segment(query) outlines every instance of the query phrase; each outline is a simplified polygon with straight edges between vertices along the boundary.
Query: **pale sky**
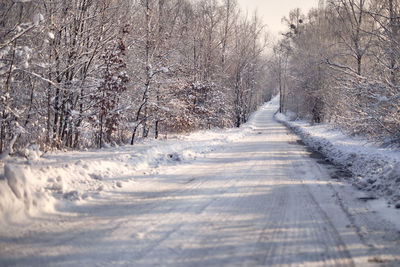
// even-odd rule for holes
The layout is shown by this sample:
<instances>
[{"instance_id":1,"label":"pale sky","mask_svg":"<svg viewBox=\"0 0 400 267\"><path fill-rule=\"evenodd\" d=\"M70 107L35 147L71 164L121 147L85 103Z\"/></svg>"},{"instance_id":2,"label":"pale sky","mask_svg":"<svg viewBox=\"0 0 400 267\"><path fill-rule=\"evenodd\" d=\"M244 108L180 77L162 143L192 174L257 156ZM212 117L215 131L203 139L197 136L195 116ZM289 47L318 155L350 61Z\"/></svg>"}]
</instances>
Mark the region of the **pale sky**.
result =
<instances>
[{"instance_id":1,"label":"pale sky","mask_svg":"<svg viewBox=\"0 0 400 267\"><path fill-rule=\"evenodd\" d=\"M306 15L309 9L318 6L318 0L237 0L243 11L247 11L252 14L257 9L257 15L263 18L264 23L268 25L268 28L271 34L277 35L281 31L285 30L285 26L281 24L281 20L283 16L287 17L290 11L295 8L300 8Z\"/></svg>"}]
</instances>

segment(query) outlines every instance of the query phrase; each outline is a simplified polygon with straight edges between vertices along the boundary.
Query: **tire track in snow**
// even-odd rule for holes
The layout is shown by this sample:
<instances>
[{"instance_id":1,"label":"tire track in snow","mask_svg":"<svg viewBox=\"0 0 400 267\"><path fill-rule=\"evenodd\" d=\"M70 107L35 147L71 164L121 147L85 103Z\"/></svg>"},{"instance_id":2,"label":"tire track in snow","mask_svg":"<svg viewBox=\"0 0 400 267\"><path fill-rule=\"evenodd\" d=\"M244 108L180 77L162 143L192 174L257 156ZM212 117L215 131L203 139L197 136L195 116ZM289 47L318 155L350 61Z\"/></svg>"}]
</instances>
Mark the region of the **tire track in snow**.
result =
<instances>
[{"instance_id":1,"label":"tire track in snow","mask_svg":"<svg viewBox=\"0 0 400 267\"><path fill-rule=\"evenodd\" d=\"M357 263L365 263L370 251L360 241L354 229L339 227L335 217L347 217L338 203L330 203L334 192L323 178L324 174L301 146L288 144L297 138L273 120L274 107L265 107L252 120L253 133L209 153L203 158L177 166L161 168L157 177L149 183L150 176L137 180L138 190L126 193L111 192L95 203L81 208L82 218L75 218L58 228L59 234L44 229L35 237L34 232L27 240L23 240L7 263L21 265L28 262L33 266L52 265L65 266L78 265L83 266L108 265L137 266L286 266L353 266ZM62 240L71 233L74 238ZM28 247L34 243L36 237L37 247ZM363 260L354 261L356 256ZM144 185L139 183L145 179Z\"/></svg>"}]
</instances>

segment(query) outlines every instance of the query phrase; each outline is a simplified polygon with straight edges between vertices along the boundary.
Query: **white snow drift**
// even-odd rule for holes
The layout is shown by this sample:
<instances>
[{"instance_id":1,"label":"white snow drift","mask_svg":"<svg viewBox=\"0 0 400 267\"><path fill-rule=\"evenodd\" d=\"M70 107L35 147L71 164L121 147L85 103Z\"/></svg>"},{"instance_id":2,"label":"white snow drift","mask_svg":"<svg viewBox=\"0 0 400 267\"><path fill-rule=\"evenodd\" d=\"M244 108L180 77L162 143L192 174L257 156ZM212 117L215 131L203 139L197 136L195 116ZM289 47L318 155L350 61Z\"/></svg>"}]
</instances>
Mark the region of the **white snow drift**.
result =
<instances>
[{"instance_id":1,"label":"white snow drift","mask_svg":"<svg viewBox=\"0 0 400 267\"><path fill-rule=\"evenodd\" d=\"M297 120L291 120L286 116L282 114L276 114L276 118L292 129L295 133L299 135L305 143L313 149L322 153L333 163L341 165L353 173L351 182L360 189L367 191L370 198L385 197L390 203L400 209L400 153L390 149L377 146L361 138L350 137L326 124L319 124L311 125L305 121Z\"/></svg>"},{"instance_id":2,"label":"white snow drift","mask_svg":"<svg viewBox=\"0 0 400 267\"><path fill-rule=\"evenodd\" d=\"M179 164L179 162L193 160L216 147L238 139L247 134L253 126L251 122L238 129L201 131L186 135L176 136L169 140L147 140L133 146L126 146L89 151L71 152L61 152L46 154L39 157L40 152L33 150L27 152L28 160L17 158L7 158L0 161L0 223L25 220L30 217L38 215L42 212L56 212L62 210L64 206L77 204L113 190L129 190L129 187L135 186L135 182L132 178L133 174L157 172L157 166L164 165Z\"/></svg>"},{"instance_id":3,"label":"white snow drift","mask_svg":"<svg viewBox=\"0 0 400 267\"><path fill-rule=\"evenodd\" d=\"M115 190L126 191L135 186L134 175L156 173L158 166L179 164L180 162L193 160L218 147L252 133L253 122L250 118L249 122L238 129L201 131L187 135L177 136L169 140L147 140L133 146L126 146L89 151L71 152L60 152L42 155L36 150L29 151L29 159L8 158L0 160L0 223L7 223L24 220L44 212L49 213L63 211L65 206L75 205ZM308 145L324 154L333 162L344 166L354 173L353 181L358 187L368 191L373 196L384 196L395 205L400 205L400 153L386 150L366 143L362 140L350 138L324 124L311 126L305 122L299 121L290 121L284 116L278 113L277 118L293 129ZM276 98L261 109L271 106L278 109L278 98Z\"/></svg>"}]
</instances>

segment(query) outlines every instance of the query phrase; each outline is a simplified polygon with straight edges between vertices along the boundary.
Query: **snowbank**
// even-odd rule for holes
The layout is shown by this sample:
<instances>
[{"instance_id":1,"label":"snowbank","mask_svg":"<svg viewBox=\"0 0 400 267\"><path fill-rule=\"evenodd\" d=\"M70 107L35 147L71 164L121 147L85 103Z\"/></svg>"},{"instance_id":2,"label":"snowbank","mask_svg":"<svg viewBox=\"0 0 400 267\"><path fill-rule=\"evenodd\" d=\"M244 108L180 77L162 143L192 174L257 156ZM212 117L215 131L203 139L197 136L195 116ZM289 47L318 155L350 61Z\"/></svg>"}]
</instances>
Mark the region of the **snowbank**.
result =
<instances>
[{"instance_id":1,"label":"snowbank","mask_svg":"<svg viewBox=\"0 0 400 267\"><path fill-rule=\"evenodd\" d=\"M156 173L159 166L178 164L182 162L193 160L222 145L239 139L252 132L252 120L240 128L225 130L215 130L201 131L186 135L176 136L168 140L145 140L133 146L125 146L98 150L74 152L60 152L43 155L39 157L31 157L27 160L19 158L8 158L0 160L0 223L19 222L40 214L57 212L97 197L98 195L117 190L129 190L129 187L135 186L134 175Z\"/></svg>"},{"instance_id":2,"label":"snowbank","mask_svg":"<svg viewBox=\"0 0 400 267\"><path fill-rule=\"evenodd\" d=\"M313 149L320 152L326 156L329 160L346 168L353 173L353 177L351 178L351 182L360 189L367 191L370 198L381 197L385 197L389 203L394 205L400 209L400 152L382 148L370 143L363 139L346 136L346 135L326 124L317 124L312 126L306 122L297 120L293 121L283 114L276 114L275 118L286 125L302 138L305 143Z\"/></svg>"},{"instance_id":3,"label":"snowbank","mask_svg":"<svg viewBox=\"0 0 400 267\"><path fill-rule=\"evenodd\" d=\"M45 211L53 211L54 202L44 193L43 187L39 187L37 188L32 185L38 184L43 185L43 181L41 181L41 177L33 177L29 166L8 163L4 165L4 172L0 180L0 212L2 221L8 220L6 221L24 218L28 215L35 215L39 209Z\"/></svg>"}]
</instances>

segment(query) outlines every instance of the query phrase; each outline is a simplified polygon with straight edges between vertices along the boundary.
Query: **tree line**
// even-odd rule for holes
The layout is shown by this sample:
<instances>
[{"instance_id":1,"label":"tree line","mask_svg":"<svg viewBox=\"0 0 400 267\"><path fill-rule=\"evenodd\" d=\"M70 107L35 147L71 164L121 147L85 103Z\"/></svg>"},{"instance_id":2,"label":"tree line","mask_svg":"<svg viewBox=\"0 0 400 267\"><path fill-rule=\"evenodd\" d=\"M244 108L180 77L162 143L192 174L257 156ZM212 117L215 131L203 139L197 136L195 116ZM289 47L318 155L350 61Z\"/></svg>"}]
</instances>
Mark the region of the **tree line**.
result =
<instances>
[{"instance_id":1,"label":"tree line","mask_svg":"<svg viewBox=\"0 0 400 267\"><path fill-rule=\"evenodd\" d=\"M43 150L68 148L103 147L107 145L133 143L138 138L158 138L163 135L214 127L240 126L257 106L271 96L264 88L268 63L264 50L267 40L264 28L257 16L242 13L235 0L71 0L3 0L0 5L0 151L9 154L20 152L32 146L39 147Z\"/></svg>"},{"instance_id":2,"label":"tree line","mask_svg":"<svg viewBox=\"0 0 400 267\"><path fill-rule=\"evenodd\" d=\"M305 15L298 9L293 10L283 21L289 26L283 38L274 47L274 52L270 59L275 67L271 71L275 76L274 82L280 91L281 103L280 110L296 117L305 118L314 123L327 122L337 126L350 134L366 136L379 143L391 146L400 144L400 0L328 0L320 2L319 6Z\"/></svg>"}]
</instances>

